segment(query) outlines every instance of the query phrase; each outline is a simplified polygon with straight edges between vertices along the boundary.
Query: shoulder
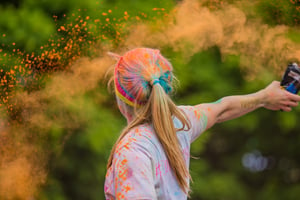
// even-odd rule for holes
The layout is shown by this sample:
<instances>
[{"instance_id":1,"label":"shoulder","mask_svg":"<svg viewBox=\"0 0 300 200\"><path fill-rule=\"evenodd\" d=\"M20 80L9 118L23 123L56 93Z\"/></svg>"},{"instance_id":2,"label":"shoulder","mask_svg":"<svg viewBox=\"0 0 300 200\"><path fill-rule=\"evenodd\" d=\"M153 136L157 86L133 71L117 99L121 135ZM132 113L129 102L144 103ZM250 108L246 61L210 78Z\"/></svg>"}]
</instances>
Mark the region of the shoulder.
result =
<instances>
[{"instance_id":1,"label":"shoulder","mask_svg":"<svg viewBox=\"0 0 300 200\"><path fill-rule=\"evenodd\" d=\"M190 122L191 124L191 128L189 132L190 138L190 142L192 142L202 133L206 130L207 126L208 119L206 110L203 108L202 104L197 104L199 105L191 106L178 106L179 109L183 111Z\"/></svg>"},{"instance_id":2,"label":"shoulder","mask_svg":"<svg viewBox=\"0 0 300 200\"><path fill-rule=\"evenodd\" d=\"M139 152L151 157L151 149L153 149L155 141L155 135L153 131L150 126L146 125L139 125L139 126L132 128L126 135L117 145L115 153L117 156L121 154L130 154L133 152Z\"/></svg>"}]
</instances>

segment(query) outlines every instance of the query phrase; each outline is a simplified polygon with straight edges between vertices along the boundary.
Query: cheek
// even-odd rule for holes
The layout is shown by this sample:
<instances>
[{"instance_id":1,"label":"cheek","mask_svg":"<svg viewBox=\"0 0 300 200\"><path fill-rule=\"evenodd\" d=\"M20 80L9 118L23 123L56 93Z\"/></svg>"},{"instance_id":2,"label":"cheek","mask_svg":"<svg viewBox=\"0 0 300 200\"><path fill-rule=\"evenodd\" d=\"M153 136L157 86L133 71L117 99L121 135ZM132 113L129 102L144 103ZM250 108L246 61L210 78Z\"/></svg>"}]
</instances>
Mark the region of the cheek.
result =
<instances>
[{"instance_id":1,"label":"cheek","mask_svg":"<svg viewBox=\"0 0 300 200\"><path fill-rule=\"evenodd\" d=\"M127 113L125 108L119 104L118 103L118 107L121 113L126 117L127 117L128 113Z\"/></svg>"},{"instance_id":2,"label":"cheek","mask_svg":"<svg viewBox=\"0 0 300 200\"><path fill-rule=\"evenodd\" d=\"M132 118L132 116L131 112L127 109L129 109L124 103L119 100L117 100L117 104L119 109L122 114L127 120L131 120Z\"/></svg>"},{"instance_id":3,"label":"cheek","mask_svg":"<svg viewBox=\"0 0 300 200\"><path fill-rule=\"evenodd\" d=\"M118 107L121 113L125 112L124 111L124 110L120 104L118 102Z\"/></svg>"}]
</instances>

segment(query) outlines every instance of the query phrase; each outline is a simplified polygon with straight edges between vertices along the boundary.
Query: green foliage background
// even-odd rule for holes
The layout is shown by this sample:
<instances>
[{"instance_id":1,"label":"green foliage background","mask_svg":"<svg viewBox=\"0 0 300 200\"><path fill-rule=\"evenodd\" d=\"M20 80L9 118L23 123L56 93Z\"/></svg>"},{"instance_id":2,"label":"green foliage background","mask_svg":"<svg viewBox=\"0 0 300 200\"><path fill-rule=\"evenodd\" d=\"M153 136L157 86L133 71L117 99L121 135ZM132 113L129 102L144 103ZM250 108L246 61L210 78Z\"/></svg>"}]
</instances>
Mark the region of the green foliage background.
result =
<instances>
[{"instance_id":1,"label":"green foliage background","mask_svg":"<svg viewBox=\"0 0 300 200\"><path fill-rule=\"evenodd\" d=\"M290 113L268 111L261 109L235 120L216 125L201 136L192 146L192 154L200 159L191 159L191 173L194 181L191 185L193 191L191 199L216 200L252 199L263 200L294 200L300 197L300 142L299 107ZM106 161L113 143L126 122L119 113L114 103L114 97L107 92L104 84L100 82L98 87L77 98L69 105L58 105L48 110L49 114L64 112L76 117L77 128L70 130L59 123L47 130L48 140L54 152L49 161L49 173L46 183L41 189L36 199L74 200L78 199L94 200L104 199L103 193ZM53 15L71 14L79 8L86 9L89 16L98 17L97 13L113 8L117 8L111 15L118 18L126 11L134 15L143 12L151 16L154 7L170 10L179 2L174 0L132 0L128 1L116 0L102 0L95 9L97 0L40 0L16 0L12 1L1 1L0 10L0 33L1 43L8 45L15 42L17 47L28 52L39 52L39 47L47 43L50 36L56 34L57 24L64 24L67 19L61 18L56 22L52 19ZM239 65L240 61L239 56L227 56L223 59L218 47L213 47L194 55L186 65L184 56L179 52L167 46L160 50L166 57L171 58L177 76L181 83L174 98L178 104L197 104L203 102L211 102L228 95L245 94L261 89L274 79L281 79L270 72L260 74L252 81L247 81ZM249 12L251 17L260 18L263 22L272 26L282 24L288 25L291 29L287 36L296 43L300 42L299 26L300 12L296 9L297 3L292 5L289 1L271 0L253 1L255 4ZM243 166L243 158L248 154L255 155L257 159L264 157L268 159L268 164L266 169L258 171ZM12 46L5 48L1 55L12 50ZM69 134L62 148L60 146L62 139ZM101 93L103 100L99 101L97 93ZM9 70L9 62L3 70ZM235 2L228 0L228 4ZM72 120L71 116L65 120ZM7 35L1 38L2 33ZM2 57L2 63L6 60Z\"/></svg>"}]
</instances>

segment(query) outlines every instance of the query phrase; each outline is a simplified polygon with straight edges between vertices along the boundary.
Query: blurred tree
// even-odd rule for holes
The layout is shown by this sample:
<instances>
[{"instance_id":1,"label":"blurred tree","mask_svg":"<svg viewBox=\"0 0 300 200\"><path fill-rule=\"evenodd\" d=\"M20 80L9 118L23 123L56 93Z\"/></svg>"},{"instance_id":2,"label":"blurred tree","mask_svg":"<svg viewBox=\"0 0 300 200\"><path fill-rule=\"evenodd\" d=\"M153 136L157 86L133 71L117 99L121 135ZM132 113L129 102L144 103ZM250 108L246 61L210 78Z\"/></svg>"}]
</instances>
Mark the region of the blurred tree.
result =
<instances>
[{"instance_id":1,"label":"blurred tree","mask_svg":"<svg viewBox=\"0 0 300 200\"><path fill-rule=\"evenodd\" d=\"M262 16L262 18L267 24L274 25L282 24L292 26L299 26L300 24L300 2L297 0L292 0L288 1L282 0L268 0L264 1L257 1L258 3L257 4L258 14Z\"/></svg>"}]
</instances>

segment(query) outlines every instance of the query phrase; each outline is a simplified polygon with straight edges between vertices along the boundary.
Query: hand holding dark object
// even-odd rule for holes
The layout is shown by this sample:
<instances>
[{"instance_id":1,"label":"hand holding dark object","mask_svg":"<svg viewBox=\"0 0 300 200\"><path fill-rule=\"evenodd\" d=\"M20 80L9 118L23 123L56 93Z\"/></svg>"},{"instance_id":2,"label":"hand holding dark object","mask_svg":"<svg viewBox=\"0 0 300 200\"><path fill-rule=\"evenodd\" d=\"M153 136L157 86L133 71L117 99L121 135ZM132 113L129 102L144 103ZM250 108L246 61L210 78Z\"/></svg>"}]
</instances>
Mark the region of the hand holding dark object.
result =
<instances>
[{"instance_id":1,"label":"hand holding dark object","mask_svg":"<svg viewBox=\"0 0 300 200\"><path fill-rule=\"evenodd\" d=\"M286 90L281 87L279 82L278 81L274 81L263 90L265 94L264 104L263 108L264 107L267 109L274 110L291 111L293 107L297 106L299 101L300 101L300 96L296 94L294 94Z\"/></svg>"}]
</instances>

